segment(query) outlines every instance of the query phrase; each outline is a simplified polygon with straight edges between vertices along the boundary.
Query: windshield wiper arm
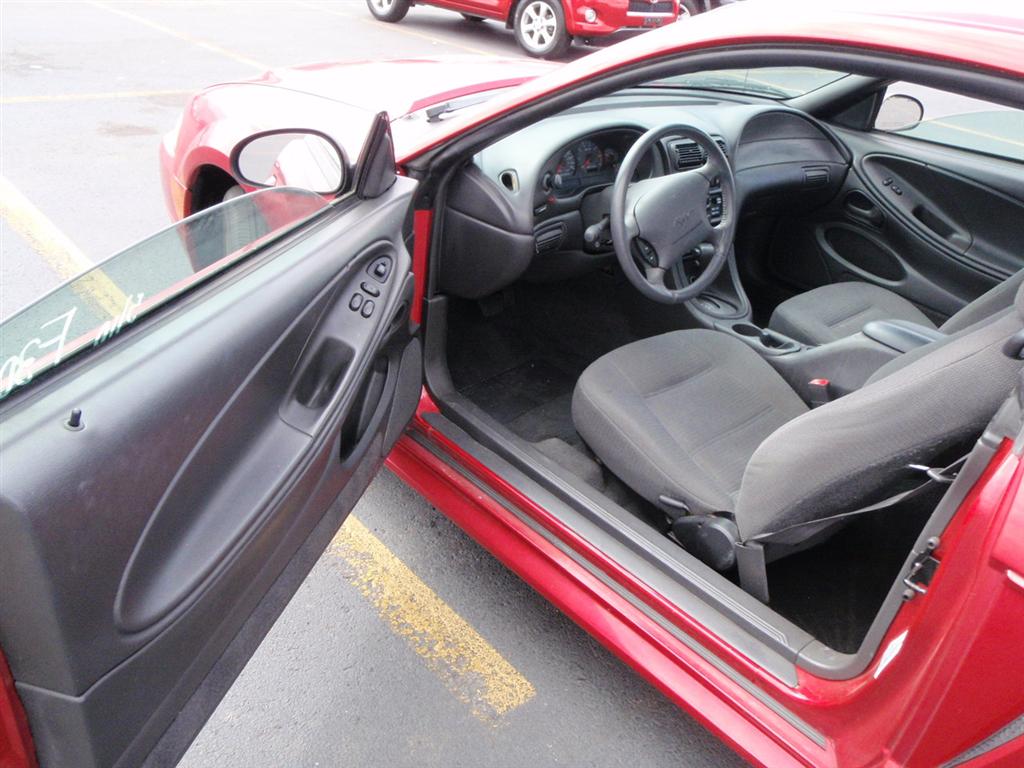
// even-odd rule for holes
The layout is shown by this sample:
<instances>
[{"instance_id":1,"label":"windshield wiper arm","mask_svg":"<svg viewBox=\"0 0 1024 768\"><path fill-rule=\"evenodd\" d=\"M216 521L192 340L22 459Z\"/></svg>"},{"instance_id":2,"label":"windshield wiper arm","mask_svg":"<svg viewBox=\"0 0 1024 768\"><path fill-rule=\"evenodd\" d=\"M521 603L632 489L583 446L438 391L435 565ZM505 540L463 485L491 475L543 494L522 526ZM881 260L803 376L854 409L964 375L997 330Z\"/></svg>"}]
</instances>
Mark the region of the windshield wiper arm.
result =
<instances>
[{"instance_id":1,"label":"windshield wiper arm","mask_svg":"<svg viewBox=\"0 0 1024 768\"><path fill-rule=\"evenodd\" d=\"M441 120L444 115L452 113L461 109L481 103L491 98L493 94L485 92L481 94L475 94L455 100L443 102L428 108L425 111L427 122L436 122Z\"/></svg>"}]
</instances>

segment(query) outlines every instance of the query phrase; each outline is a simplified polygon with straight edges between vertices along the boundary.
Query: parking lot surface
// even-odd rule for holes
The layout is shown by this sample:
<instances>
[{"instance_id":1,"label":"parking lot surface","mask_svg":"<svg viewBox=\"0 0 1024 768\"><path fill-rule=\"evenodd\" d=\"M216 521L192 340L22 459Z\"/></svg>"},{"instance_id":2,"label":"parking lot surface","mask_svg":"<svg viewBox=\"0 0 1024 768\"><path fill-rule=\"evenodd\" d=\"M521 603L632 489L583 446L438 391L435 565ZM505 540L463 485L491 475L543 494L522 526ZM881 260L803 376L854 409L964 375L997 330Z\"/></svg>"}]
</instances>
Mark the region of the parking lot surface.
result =
<instances>
[{"instance_id":1,"label":"parking lot surface","mask_svg":"<svg viewBox=\"0 0 1024 768\"><path fill-rule=\"evenodd\" d=\"M741 764L733 753L575 626L391 474L381 474L254 656L181 763L187 767L389 765L396 766L728 766ZM256 76L269 67L320 60L447 55L521 56L510 33L495 23L473 24L454 14L419 6L398 26L373 21L362 2L5 2L0 7L2 137L0 141L0 316L6 317L77 272L169 223L156 166L160 136L172 128L188 93L213 82Z\"/></svg>"}]
</instances>

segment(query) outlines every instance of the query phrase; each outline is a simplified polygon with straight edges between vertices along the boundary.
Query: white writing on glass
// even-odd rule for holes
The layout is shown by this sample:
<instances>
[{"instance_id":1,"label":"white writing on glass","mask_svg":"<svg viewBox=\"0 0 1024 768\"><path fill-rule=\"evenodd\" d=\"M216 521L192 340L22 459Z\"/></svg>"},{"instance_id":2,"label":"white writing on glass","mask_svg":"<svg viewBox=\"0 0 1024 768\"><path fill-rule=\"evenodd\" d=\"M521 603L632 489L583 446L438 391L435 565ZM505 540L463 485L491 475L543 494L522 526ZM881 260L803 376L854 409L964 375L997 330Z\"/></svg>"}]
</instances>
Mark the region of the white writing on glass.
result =
<instances>
[{"instance_id":1,"label":"white writing on glass","mask_svg":"<svg viewBox=\"0 0 1024 768\"><path fill-rule=\"evenodd\" d=\"M19 353L5 360L0 369L0 397L7 395L13 389L30 381L38 359L37 355L52 349L55 364L61 360L70 326L78 308L74 307L42 325L38 328L44 335L49 327L60 324L59 329L56 334L45 339L41 335L28 340Z\"/></svg>"},{"instance_id":2,"label":"white writing on glass","mask_svg":"<svg viewBox=\"0 0 1024 768\"><path fill-rule=\"evenodd\" d=\"M93 346L99 345L118 333L122 328L135 320L137 316L137 312L143 300L144 294L140 292L126 297L125 304L117 317L107 320L96 332L96 336L93 341Z\"/></svg>"},{"instance_id":3,"label":"white writing on glass","mask_svg":"<svg viewBox=\"0 0 1024 768\"><path fill-rule=\"evenodd\" d=\"M43 367L42 363L49 367L59 364L63 358L72 323L79 307L73 307L62 314L39 326L39 335L28 340L19 353L7 358L0 366L0 399L15 389L28 383L36 372ZM140 292L127 297L121 312L115 317L107 320L94 331L93 347L109 339L137 318L145 294Z\"/></svg>"}]
</instances>

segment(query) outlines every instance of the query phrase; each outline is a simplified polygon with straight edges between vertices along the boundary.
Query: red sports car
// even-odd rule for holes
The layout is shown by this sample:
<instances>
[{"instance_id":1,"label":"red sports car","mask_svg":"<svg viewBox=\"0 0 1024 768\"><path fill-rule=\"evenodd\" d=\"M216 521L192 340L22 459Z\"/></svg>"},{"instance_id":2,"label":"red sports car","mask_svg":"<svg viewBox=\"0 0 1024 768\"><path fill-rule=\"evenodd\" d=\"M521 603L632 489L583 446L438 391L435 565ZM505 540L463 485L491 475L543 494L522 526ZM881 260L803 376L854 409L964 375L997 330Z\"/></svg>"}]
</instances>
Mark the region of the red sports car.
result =
<instances>
[{"instance_id":1,"label":"red sports car","mask_svg":"<svg viewBox=\"0 0 1024 768\"><path fill-rule=\"evenodd\" d=\"M163 146L163 169L175 226L102 264L4 323L1 330L0 640L6 660L0 697L0 765L94 765L172 762L184 749L383 462L564 612L751 762L767 766L1007 766L1024 764L1024 383L1024 16L959 10L847 10L750 2L657 30L556 69L534 64L364 63L273 72L258 82L220 85L196 95Z\"/></svg>"},{"instance_id":2,"label":"red sports car","mask_svg":"<svg viewBox=\"0 0 1024 768\"><path fill-rule=\"evenodd\" d=\"M712 0L427 0L420 3L460 12L467 21L480 22L489 19L500 21L513 30L517 41L525 52L534 57L555 59L564 56L570 48L575 37L587 40L606 37L622 29L651 29L675 21L678 16L688 16L703 10L705 2L711 5ZM401 21L416 2L409 0L366 0L368 8L374 17L381 21L392 23ZM715 0L713 7L721 4Z\"/></svg>"}]
</instances>

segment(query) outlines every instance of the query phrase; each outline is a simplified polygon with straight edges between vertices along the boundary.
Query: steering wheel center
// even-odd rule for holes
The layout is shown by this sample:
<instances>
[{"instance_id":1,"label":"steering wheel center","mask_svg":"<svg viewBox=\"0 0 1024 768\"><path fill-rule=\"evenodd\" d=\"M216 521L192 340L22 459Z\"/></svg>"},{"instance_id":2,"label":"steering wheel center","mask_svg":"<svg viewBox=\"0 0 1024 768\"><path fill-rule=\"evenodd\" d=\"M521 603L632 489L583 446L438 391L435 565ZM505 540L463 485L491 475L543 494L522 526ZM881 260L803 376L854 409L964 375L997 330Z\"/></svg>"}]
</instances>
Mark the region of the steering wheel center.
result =
<instances>
[{"instance_id":1,"label":"steering wheel center","mask_svg":"<svg viewBox=\"0 0 1024 768\"><path fill-rule=\"evenodd\" d=\"M724 152L707 133L692 126L674 124L652 129L637 140L623 160L612 189L611 212L611 233L616 255L627 277L644 295L664 303L678 303L695 298L711 284L724 266L733 243L735 228L735 185L731 167ZM654 144L669 137L693 141L700 147L705 162L697 168L630 183L637 165ZM666 273L672 272L677 281L685 272L681 268L681 261L692 254L710 258L706 267L691 283L670 287L665 282Z\"/></svg>"}]
</instances>

